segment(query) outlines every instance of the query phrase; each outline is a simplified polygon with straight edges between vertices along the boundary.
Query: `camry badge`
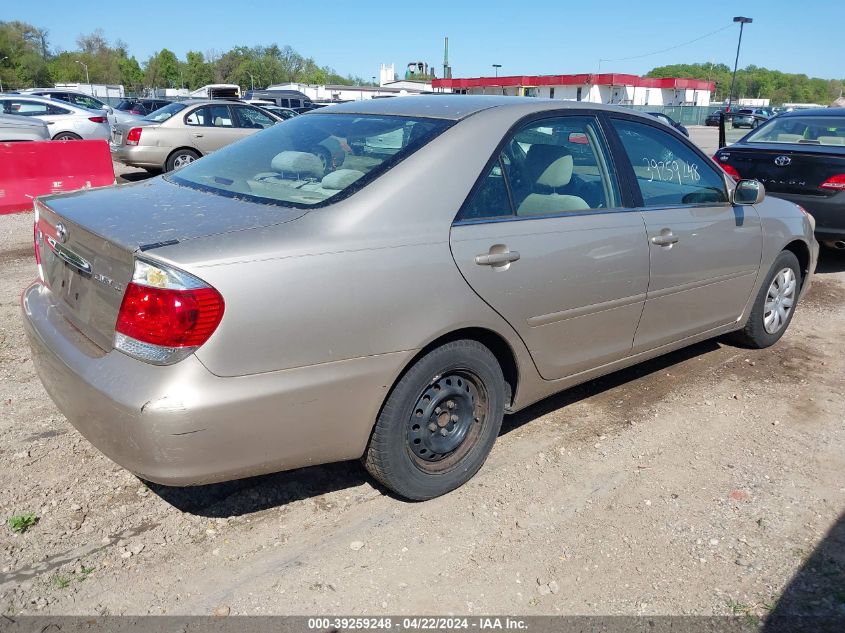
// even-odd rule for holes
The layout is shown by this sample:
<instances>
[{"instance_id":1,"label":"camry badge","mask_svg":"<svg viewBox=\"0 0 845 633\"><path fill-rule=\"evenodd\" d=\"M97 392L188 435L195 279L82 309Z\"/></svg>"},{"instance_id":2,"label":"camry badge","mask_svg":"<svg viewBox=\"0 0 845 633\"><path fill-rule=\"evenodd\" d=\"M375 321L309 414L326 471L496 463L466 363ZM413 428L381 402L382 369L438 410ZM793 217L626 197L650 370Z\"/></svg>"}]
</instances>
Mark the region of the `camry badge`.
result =
<instances>
[{"instance_id":1,"label":"camry badge","mask_svg":"<svg viewBox=\"0 0 845 633\"><path fill-rule=\"evenodd\" d=\"M63 223L59 222L56 226L56 234L58 242L64 244L67 240L68 232L66 228Z\"/></svg>"},{"instance_id":2,"label":"camry badge","mask_svg":"<svg viewBox=\"0 0 845 633\"><path fill-rule=\"evenodd\" d=\"M782 155L775 158L774 162L776 166L783 167L790 165L792 161L789 156Z\"/></svg>"}]
</instances>

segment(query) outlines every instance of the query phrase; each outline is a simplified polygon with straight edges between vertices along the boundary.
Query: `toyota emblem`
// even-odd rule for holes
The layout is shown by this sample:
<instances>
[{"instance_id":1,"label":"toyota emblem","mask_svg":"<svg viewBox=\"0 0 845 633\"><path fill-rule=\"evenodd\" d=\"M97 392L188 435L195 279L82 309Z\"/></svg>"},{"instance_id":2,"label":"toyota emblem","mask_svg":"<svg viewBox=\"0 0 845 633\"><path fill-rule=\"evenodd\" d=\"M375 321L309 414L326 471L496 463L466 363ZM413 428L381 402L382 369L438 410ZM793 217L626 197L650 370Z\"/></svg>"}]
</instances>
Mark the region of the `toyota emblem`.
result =
<instances>
[{"instance_id":1,"label":"toyota emblem","mask_svg":"<svg viewBox=\"0 0 845 633\"><path fill-rule=\"evenodd\" d=\"M783 167L790 165L792 161L789 156L782 155L775 158L774 162L776 166Z\"/></svg>"},{"instance_id":2,"label":"toyota emblem","mask_svg":"<svg viewBox=\"0 0 845 633\"><path fill-rule=\"evenodd\" d=\"M68 232L66 228L63 223L59 222L56 226L56 233L57 239L60 243L64 244L67 240Z\"/></svg>"}]
</instances>

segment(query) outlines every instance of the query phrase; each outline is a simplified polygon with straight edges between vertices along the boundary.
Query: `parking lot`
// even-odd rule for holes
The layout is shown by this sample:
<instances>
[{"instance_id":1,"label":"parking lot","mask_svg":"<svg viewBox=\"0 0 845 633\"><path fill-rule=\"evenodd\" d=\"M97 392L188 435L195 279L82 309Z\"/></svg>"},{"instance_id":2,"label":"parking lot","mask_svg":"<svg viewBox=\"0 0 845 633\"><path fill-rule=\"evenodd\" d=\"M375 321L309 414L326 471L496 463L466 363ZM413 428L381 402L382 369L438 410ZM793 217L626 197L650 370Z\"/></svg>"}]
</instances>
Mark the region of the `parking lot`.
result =
<instances>
[{"instance_id":1,"label":"parking lot","mask_svg":"<svg viewBox=\"0 0 845 633\"><path fill-rule=\"evenodd\" d=\"M1 530L0 607L4 613L131 614L519 613L524 614L732 614L762 616L775 609L841 614L845 576L842 541L845 528L845 429L842 424L845 323L845 255L823 250L816 278L782 341L759 352L714 339L572 389L508 418L486 466L469 483L446 496L422 503L405 503L377 486L355 461L204 487L179 489L144 483L108 460L74 430L53 405L34 372L19 315L18 295L36 275L32 253L32 213L0 217L0 457L0 506L4 518L32 511L39 521L24 533ZM693 127L691 138L710 155L717 149L716 128ZM120 168L120 183L146 179L148 172Z\"/></svg>"}]
</instances>

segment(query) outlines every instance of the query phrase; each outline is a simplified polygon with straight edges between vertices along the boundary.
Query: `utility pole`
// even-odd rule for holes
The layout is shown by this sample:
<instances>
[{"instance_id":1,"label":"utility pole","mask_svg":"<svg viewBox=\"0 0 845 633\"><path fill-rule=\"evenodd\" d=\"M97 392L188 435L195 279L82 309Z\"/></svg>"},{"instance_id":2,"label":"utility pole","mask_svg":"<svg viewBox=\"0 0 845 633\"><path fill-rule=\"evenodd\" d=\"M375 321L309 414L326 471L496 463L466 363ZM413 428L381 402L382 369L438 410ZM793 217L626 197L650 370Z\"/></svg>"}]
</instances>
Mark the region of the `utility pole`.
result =
<instances>
[{"instance_id":1,"label":"utility pole","mask_svg":"<svg viewBox=\"0 0 845 633\"><path fill-rule=\"evenodd\" d=\"M84 68L85 72L86 79L86 83L90 86L90 82L88 70L88 65L78 60L73 60L76 62L75 63L79 64Z\"/></svg>"},{"instance_id":2,"label":"utility pole","mask_svg":"<svg viewBox=\"0 0 845 633\"><path fill-rule=\"evenodd\" d=\"M729 111L733 111L734 99L734 89L741 44L744 24L753 22L753 18L738 16L733 18L734 23L740 23L740 30L734 68L729 96Z\"/></svg>"}]
</instances>

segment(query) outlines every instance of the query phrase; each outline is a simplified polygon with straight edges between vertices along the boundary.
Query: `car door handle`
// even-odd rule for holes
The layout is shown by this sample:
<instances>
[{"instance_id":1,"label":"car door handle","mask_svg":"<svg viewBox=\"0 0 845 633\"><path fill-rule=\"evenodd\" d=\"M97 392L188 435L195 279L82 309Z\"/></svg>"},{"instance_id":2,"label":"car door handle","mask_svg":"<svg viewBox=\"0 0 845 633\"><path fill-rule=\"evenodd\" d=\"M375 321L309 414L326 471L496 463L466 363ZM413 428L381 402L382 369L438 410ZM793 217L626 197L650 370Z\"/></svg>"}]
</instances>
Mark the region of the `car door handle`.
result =
<instances>
[{"instance_id":1,"label":"car door handle","mask_svg":"<svg viewBox=\"0 0 845 633\"><path fill-rule=\"evenodd\" d=\"M520 259L520 253L516 251L507 251L503 252L494 252L477 255L475 258L475 263L479 265L496 266L500 266L514 262Z\"/></svg>"},{"instance_id":2,"label":"car door handle","mask_svg":"<svg viewBox=\"0 0 845 633\"><path fill-rule=\"evenodd\" d=\"M203 136L203 134L196 133L193 135L197 138L202 138Z\"/></svg>"},{"instance_id":3,"label":"car door handle","mask_svg":"<svg viewBox=\"0 0 845 633\"><path fill-rule=\"evenodd\" d=\"M651 238L651 242L656 245L661 246L670 246L678 242L680 238L672 233L670 232L661 232L661 234Z\"/></svg>"}]
</instances>

